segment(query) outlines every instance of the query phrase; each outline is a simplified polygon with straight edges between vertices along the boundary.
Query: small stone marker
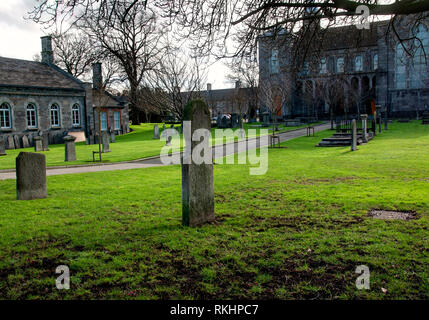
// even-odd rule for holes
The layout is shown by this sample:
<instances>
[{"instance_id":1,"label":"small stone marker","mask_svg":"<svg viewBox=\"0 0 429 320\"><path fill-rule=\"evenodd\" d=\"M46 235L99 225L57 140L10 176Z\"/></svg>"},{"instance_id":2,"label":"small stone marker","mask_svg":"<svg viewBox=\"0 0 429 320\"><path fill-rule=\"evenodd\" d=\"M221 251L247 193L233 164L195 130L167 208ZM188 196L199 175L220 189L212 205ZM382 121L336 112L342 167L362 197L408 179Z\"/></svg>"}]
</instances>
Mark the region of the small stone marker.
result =
<instances>
[{"instance_id":1,"label":"small stone marker","mask_svg":"<svg viewBox=\"0 0 429 320\"><path fill-rule=\"evenodd\" d=\"M65 147L65 161L67 162L72 161L76 161L76 157L75 144L76 137L68 135L63 138L64 139Z\"/></svg>"},{"instance_id":2,"label":"small stone marker","mask_svg":"<svg viewBox=\"0 0 429 320\"><path fill-rule=\"evenodd\" d=\"M43 151L43 141L42 143L43 138L40 136L35 136L33 140L34 140L34 144L35 152L38 152Z\"/></svg>"},{"instance_id":3,"label":"small stone marker","mask_svg":"<svg viewBox=\"0 0 429 320\"><path fill-rule=\"evenodd\" d=\"M12 136L8 136L7 138L8 144L8 149L15 149L15 145L14 140Z\"/></svg>"},{"instance_id":4,"label":"small stone marker","mask_svg":"<svg viewBox=\"0 0 429 320\"><path fill-rule=\"evenodd\" d=\"M159 129L158 125L155 125L154 128L154 134L153 139L160 139L159 133Z\"/></svg>"},{"instance_id":5,"label":"small stone marker","mask_svg":"<svg viewBox=\"0 0 429 320\"><path fill-rule=\"evenodd\" d=\"M116 143L116 136L114 131L112 131L110 135L111 143Z\"/></svg>"},{"instance_id":6,"label":"small stone marker","mask_svg":"<svg viewBox=\"0 0 429 320\"><path fill-rule=\"evenodd\" d=\"M368 115L366 114L361 114L362 124L362 138L364 143L366 143L368 142L367 131L367 123Z\"/></svg>"},{"instance_id":7,"label":"small stone marker","mask_svg":"<svg viewBox=\"0 0 429 320\"><path fill-rule=\"evenodd\" d=\"M24 135L22 138L23 148L29 148L30 146L29 142L28 137Z\"/></svg>"},{"instance_id":8,"label":"small stone marker","mask_svg":"<svg viewBox=\"0 0 429 320\"><path fill-rule=\"evenodd\" d=\"M19 137L16 135L14 135L14 141L15 147L16 149L20 149L21 147L20 140L19 142Z\"/></svg>"},{"instance_id":9,"label":"small stone marker","mask_svg":"<svg viewBox=\"0 0 429 320\"><path fill-rule=\"evenodd\" d=\"M16 172L17 194L17 200L28 200L46 198L47 196L46 173L46 159L44 154L31 153L27 152L21 152L16 159Z\"/></svg>"},{"instance_id":10,"label":"small stone marker","mask_svg":"<svg viewBox=\"0 0 429 320\"><path fill-rule=\"evenodd\" d=\"M194 147L198 145L203 150L212 150L208 139L198 142L190 141L194 132L199 129L206 129L210 131L211 126L210 113L208 106L202 100L195 100L190 102L185 106L184 113L184 121L190 121L190 128L185 128L186 150L182 159L182 224L188 226L197 226L215 220L214 209L214 194L213 163L206 163L196 164L192 158L192 151Z\"/></svg>"},{"instance_id":11,"label":"small stone marker","mask_svg":"<svg viewBox=\"0 0 429 320\"><path fill-rule=\"evenodd\" d=\"M48 132L44 132L42 135L42 141L43 151L49 151L49 137Z\"/></svg>"},{"instance_id":12,"label":"small stone marker","mask_svg":"<svg viewBox=\"0 0 429 320\"><path fill-rule=\"evenodd\" d=\"M5 156L6 154L5 150L6 150L5 146L5 142L1 136L0 139L0 156Z\"/></svg>"},{"instance_id":13,"label":"small stone marker","mask_svg":"<svg viewBox=\"0 0 429 320\"><path fill-rule=\"evenodd\" d=\"M351 151L356 151L357 149L357 134L356 121L354 118L352 121L352 138Z\"/></svg>"},{"instance_id":14,"label":"small stone marker","mask_svg":"<svg viewBox=\"0 0 429 320\"><path fill-rule=\"evenodd\" d=\"M107 133L108 132L103 131L102 134L102 153L106 153L111 152L109 144L109 137Z\"/></svg>"}]
</instances>

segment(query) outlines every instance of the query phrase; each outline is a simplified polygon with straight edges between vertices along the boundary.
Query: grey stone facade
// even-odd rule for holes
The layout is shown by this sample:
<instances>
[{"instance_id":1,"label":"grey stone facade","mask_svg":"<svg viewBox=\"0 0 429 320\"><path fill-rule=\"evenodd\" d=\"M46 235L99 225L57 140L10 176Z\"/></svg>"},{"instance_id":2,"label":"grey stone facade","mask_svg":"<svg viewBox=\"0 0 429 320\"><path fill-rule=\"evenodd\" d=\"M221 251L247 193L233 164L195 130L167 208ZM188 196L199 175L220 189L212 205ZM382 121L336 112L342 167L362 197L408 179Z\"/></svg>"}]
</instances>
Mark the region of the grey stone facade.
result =
<instances>
[{"instance_id":1,"label":"grey stone facade","mask_svg":"<svg viewBox=\"0 0 429 320\"><path fill-rule=\"evenodd\" d=\"M417 113L422 114L425 110L429 110L428 64L424 64L419 73L420 80L416 80L414 69L414 56L405 55L399 60L398 41L392 31L387 31L389 20L371 23L370 29L359 30L354 26L344 26L330 29L325 32L318 51L307 55L299 65L292 65L286 33L277 45L269 36L261 37L259 43L259 56L260 82L273 81L289 87L287 97L282 104L282 116L286 118L307 117L316 117L320 119L328 119L333 111L334 116L354 115L365 113L372 114L376 105L381 105L383 113L386 109L389 117L416 117ZM429 44L425 39L429 31L429 20L420 21L422 33L415 31L417 27L411 28L416 20L414 16L410 15L399 18L395 25L401 36L406 39L414 36L422 41L425 53L429 53ZM334 102L327 97L326 90L331 86L340 86L344 86L344 96ZM398 70L406 70L403 77L403 85L399 85ZM402 63L404 68L400 69Z\"/></svg>"},{"instance_id":2,"label":"grey stone facade","mask_svg":"<svg viewBox=\"0 0 429 320\"><path fill-rule=\"evenodd\" d=\"M0 57L0 134L6 143L9 150L17 147L17 143L8 143L10 135L19 143L19 147L23 147L23 136L24 140L28 139L30 146L34 146L34 137L47 132L50 144L63 143L63 137L71 132L82 131L87 138L98 123L94 119L94 106L92 96L92 84L82 82L72 76L53 64L53 55L50 37L42 37L42 62L29 61ZM129 132L128 115L128 110L127 106L106 93L109 97L108 103L105 107L113 121L113 108L120 113L121 129L115 133L120 134ZM101 69L101 65L97 64L97 68Z\"/></svg>"}]
</instances>

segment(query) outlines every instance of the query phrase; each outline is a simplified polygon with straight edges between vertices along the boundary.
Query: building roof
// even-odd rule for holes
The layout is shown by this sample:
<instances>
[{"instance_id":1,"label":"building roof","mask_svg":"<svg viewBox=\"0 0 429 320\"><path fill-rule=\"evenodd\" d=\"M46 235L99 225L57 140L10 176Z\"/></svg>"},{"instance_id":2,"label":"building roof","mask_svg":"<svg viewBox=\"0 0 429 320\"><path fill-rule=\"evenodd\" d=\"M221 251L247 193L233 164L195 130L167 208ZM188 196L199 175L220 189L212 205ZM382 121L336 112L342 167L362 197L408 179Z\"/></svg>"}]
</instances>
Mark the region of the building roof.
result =
<instances>
[{"instance_id":1,"label":"building roof","mask_svg":"<svg viewBox=\"0 0 429 320\"><path fill-rule=\"evenodd\" d=\"M83 83L76 79L66 72L54 65L50 65L40 62L0 57L0 86L27 87L33 87L55 89L65 89L84 90Z\"/></svg>"}]
</instances>

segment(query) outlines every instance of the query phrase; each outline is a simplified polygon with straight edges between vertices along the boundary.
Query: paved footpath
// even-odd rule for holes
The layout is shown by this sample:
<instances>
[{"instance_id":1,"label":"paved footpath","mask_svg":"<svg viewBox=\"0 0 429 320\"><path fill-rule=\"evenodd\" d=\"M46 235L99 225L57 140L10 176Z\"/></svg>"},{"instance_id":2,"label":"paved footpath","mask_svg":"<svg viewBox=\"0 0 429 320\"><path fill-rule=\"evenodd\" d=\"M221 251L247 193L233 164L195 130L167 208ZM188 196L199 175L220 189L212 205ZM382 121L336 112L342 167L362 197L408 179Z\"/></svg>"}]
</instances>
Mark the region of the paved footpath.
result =
<instances>
[{"instance_id":1,"label":"paved footpath","mask_svg":"<svg viewBox=\"0 0 429 320\"><path fill-rule=\"evenodd\" d=\"M155 157L151 158L111 164L104 164L63 167L47 167L47 175L57 175L81 173L85 173L105 171L123 170L143 168L164 166L159 157ZM251 139L238 142L213 147L215 155L220 153L223 147L223 155L226 156L236 153L246 151L246 149L252 150L268 144L267 141L258 141L260 138L251 138ZM301 129L295 130L278 134L280 137L281 142L304 136L305 136L307 132L306 127ZM16 175L14 170L0 170L0 180L15 179ZM326 130L330 128L330 123L325 123L320 125L315 126L315 132Z\"/></svg>"}]
</instances>

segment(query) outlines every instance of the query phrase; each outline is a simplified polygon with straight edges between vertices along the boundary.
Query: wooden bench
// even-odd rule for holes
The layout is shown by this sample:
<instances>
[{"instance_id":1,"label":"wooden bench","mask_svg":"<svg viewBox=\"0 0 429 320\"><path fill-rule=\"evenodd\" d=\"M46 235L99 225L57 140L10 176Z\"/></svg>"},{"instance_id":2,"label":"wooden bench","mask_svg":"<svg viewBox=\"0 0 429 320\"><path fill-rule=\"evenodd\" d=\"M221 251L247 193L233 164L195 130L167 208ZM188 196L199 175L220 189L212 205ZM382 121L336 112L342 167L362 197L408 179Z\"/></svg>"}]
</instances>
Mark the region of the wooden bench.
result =
<instances>
[{"instance_id":1,"label":"wooden bench","mask_svg":"<svg viewBox=\"0 0 429 320\"><path fill-rule=\"evenodd\" d=\"M269 135L269 143L271 147L274 147L275 143L275 140L277 140L278 147L280 148L280 137L277 135Z\"/></svg>"},{"instance_id":2,"label":"wooden bench","mask_svg":"<svg viewBox=\"0 0 429 320\"><path fill-rule=\"evenodd\" d=\"M315 136L315 128L312 126L308 126L307 129L307 136Z\"/></svg>"},{"instance_id":3,"label":"wooden bench","mask_svg":"<svg viewBox=\"0 0 429 320\"><path fill-rule=\"evenodd\" d=\"M100 152L98 151L92 151L93 157L93 162L97 161L95 159L95 154L99 154L100 156Z\"/></svg>"}]
</instances>

